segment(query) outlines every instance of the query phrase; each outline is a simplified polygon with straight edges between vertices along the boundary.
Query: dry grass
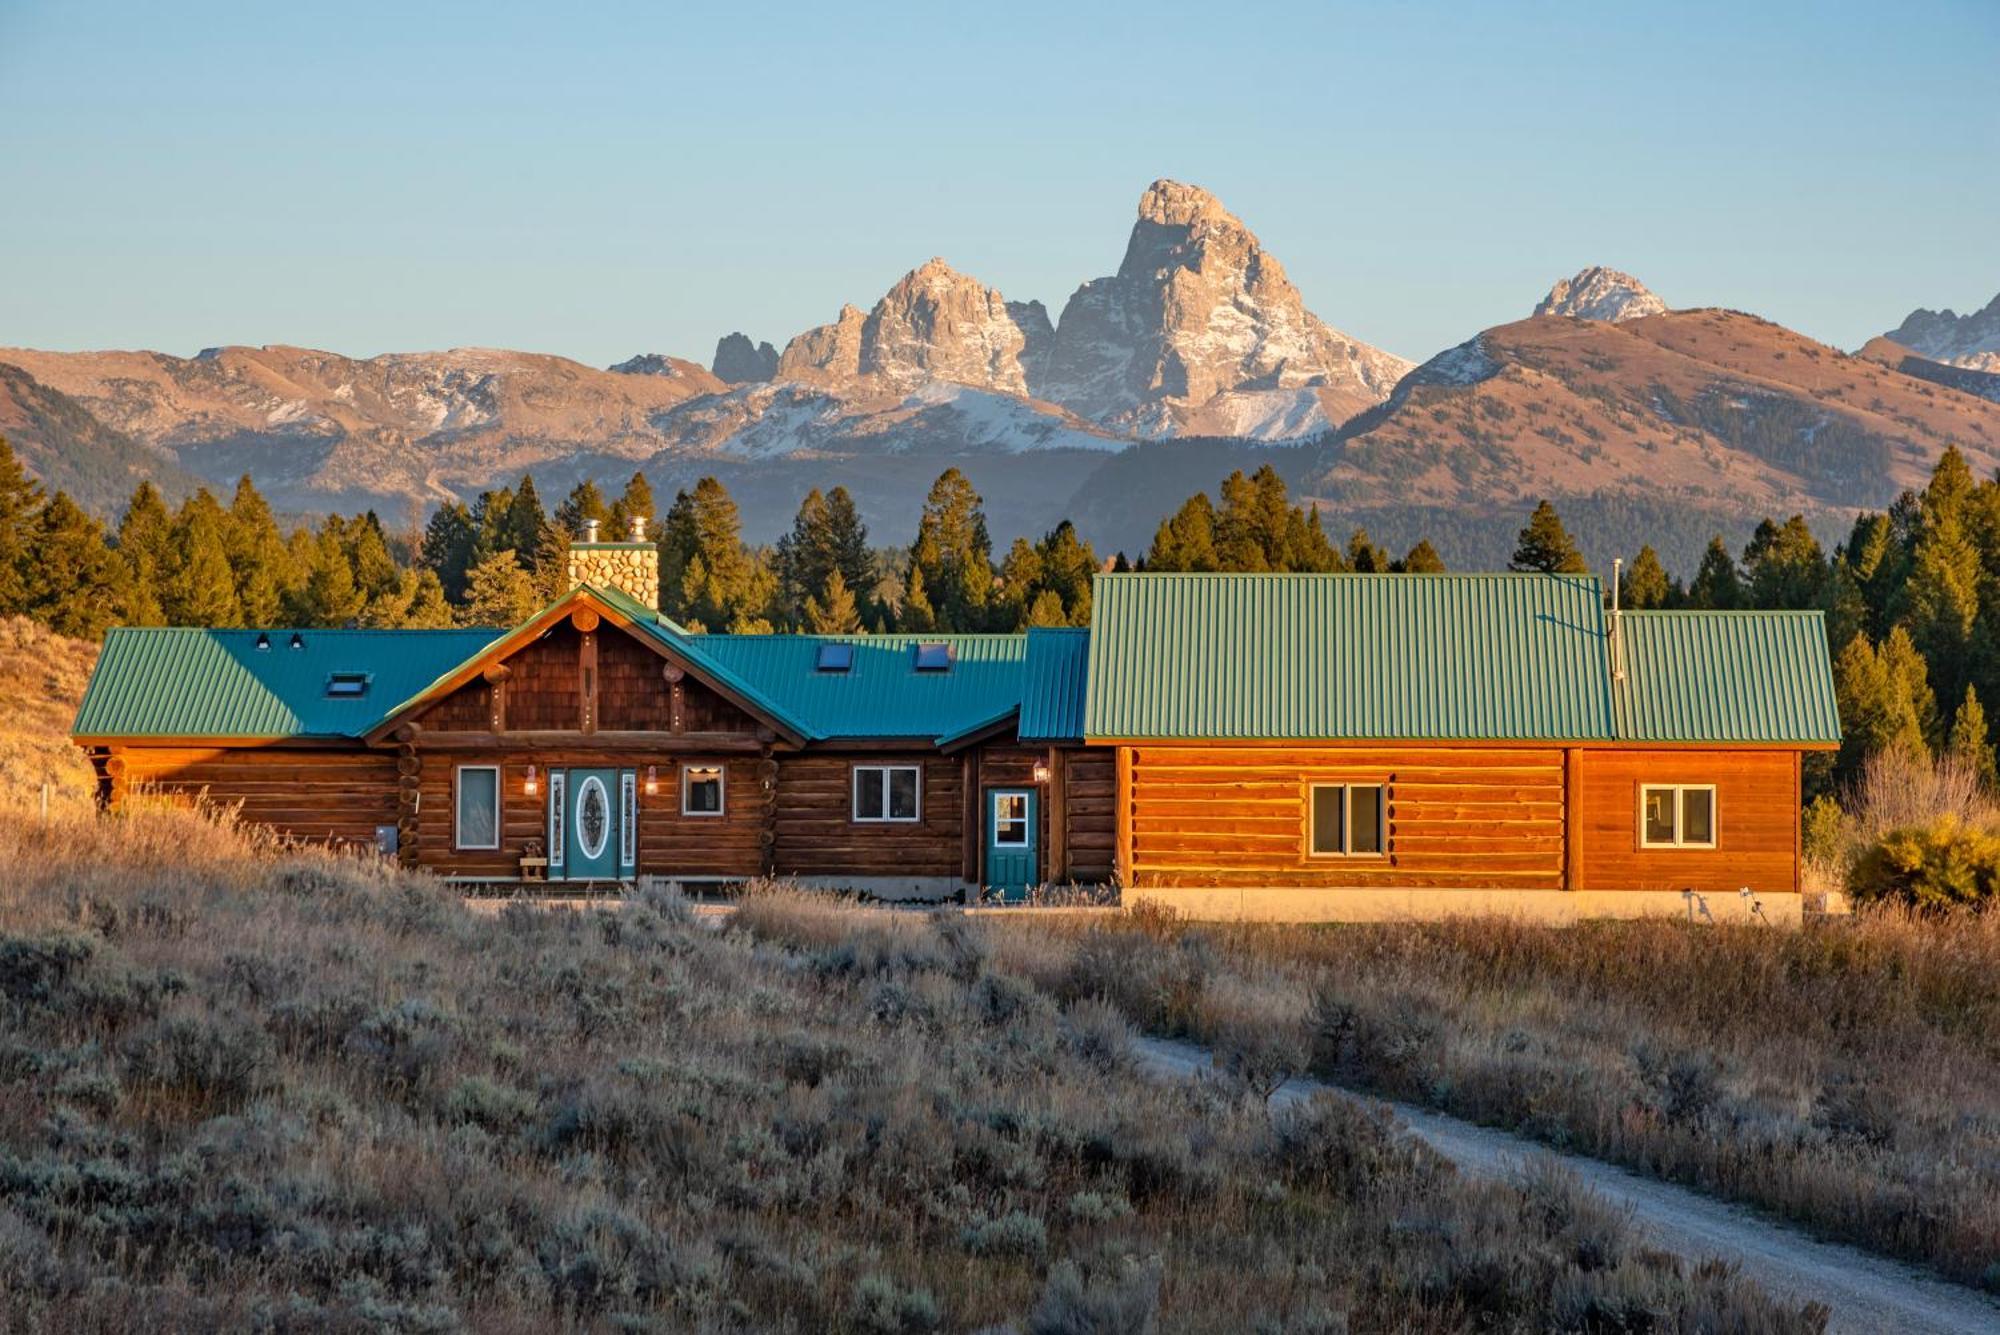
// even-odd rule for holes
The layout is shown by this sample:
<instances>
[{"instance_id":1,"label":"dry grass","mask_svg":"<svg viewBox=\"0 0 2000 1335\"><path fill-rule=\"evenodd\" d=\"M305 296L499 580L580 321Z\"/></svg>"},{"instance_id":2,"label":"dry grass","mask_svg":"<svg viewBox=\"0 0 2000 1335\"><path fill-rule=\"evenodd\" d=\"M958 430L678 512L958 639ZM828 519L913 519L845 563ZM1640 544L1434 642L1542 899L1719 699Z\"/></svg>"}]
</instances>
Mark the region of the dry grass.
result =
<instances>
[{"instance_id":1,"label":"dry grass","mask_svg":"<svg viewBox=\"0 0 2000 1335\"><path fill-rule=\"evenodd\" d=\"M1434 1107L1761 1206L1837 1238L1926 1263L1957 1279L2000 1289L2000 915L1927 919L1877 911L1801 932L1663 922L1599 923L1563 932L1501 921L1340 928L1196 928L1153 913L1077 929L1023 922L995 926L996 958L1061 998L1106 998L1141 1027L1215 1043L1255 1070L1309 1069L1338 1082Z\"/></svg>"},{"instance_id":2,"label":"dry grass","mask_svg":"<svg viewBox=\"0 0 2000 1335\"><path fill-rule=\"evenodd\" d=\"M1824 1314L1775 1307L1722 1268L1692 1269L1636 1246L1621 1219L1556 1177L1513 1186L1471 1184L1384 1124L1330 1098L1274 1121L1259 1101L1212 1087L1155 1084L1132 1070L1124 1016L1090 996L1063 1001L994 963L990 929L967 917L867 914L792 893L753 899L730 931L700 926L677 897L650 897L619 914L514 910L479 918L433 884L368 863L244 844L226 822L166 810L0 830L0 1329L520 1330L571 1329L922 1331L1003 1323L1027 1332L1536 1329L1815 1330Z\"/></svg>"},{"instance_id":3,"label":"dry grass","mask_svg":"<svg viewBox=\"0 0 2000 1335\"><path fill-rule=\"evenodd\" d=\"M96 657L97 645L60 636L23 617L0 618L0 819L8 812L32 812L38 810L43 786L48 784L52 811L86 810L93 799L95 780L88 761L66 738Z\"/></svg>"}]
</instances>

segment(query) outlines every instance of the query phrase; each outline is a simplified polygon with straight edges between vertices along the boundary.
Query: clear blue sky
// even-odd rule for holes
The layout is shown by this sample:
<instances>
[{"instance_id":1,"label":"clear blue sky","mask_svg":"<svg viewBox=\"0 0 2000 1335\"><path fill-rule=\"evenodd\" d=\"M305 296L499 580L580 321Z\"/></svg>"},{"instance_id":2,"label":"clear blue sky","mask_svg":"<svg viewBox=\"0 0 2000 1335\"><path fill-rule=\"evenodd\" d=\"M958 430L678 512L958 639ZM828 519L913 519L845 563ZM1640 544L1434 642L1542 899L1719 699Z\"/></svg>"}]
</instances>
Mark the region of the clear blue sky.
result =
<instances>
[{"instance_id":1,"label":"clear blue sky","mask_svg":"<svg viewBox=\"0 0 2000 1335\"><path fill-rule=\"evenodd\" d=\"M2000 0L1845 3L1172 4L678 5L339 4L0 3L0 344L193 350L209 344L289 342L356 354L478 344L560 352L598 365L646 350L707 359L718 335L739 328L776 344L852 301L866 307L899 275L936 252L1010 296L1060 305L1078 283L1115 268L1140 190L1161 175L1216 191L1283 260L1316 313L1357 336L1416 359L1525 312L1553 279L1594 261L1633 270L1673 305L1737 305L1850 348L1919 305L1977 307L2000 291Z\"/></svg>"}]
</instances>

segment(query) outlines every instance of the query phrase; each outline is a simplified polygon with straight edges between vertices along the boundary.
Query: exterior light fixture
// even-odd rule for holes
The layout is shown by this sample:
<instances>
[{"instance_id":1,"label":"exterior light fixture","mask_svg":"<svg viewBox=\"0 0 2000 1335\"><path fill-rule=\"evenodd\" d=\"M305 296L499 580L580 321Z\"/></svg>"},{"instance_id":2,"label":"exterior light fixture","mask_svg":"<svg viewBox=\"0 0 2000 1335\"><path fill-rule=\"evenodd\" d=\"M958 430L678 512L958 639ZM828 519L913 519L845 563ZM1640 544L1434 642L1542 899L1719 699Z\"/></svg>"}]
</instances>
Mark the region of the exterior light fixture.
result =
<instances>
[{"instance_id":1,"label":"exterior light fixture","mask_svg":"<svg viewBox=\"0 0 2000 1335\"><path fill-rule=\"evenodd\" d=\"M304 649L304 641L301 633L294 631L290 638L290 648L295 651Z\"/></svg>"},{"instance_id":2,"label":"exterior light fixture","mask_svg":"<svg viewBox=\"0 0 2000 1335\"><path fill-rule=\"evenodd\" d=\"M269 651L270 647L270 638L268 632L260 632L257 637L255 643L256 650L263 652Z\"/></svg>"},{"instance_id":3,"label":"exterior light fixture","mask_svg":"<svg viewBox=\"0 0 2000 1335\"><path fill-rule=\"evenodd\" d=\"M1032 779L1037 784L1045 784L1049 782L1051 775L1050 766L1045 762L1038 762L1033 765L1032 772Z\"/></svg>"},{"instance_id":4,"label":"exterior light fixture","mask_svg":"<svg viewBox=\"0 0 2000 1335\"><path fill-rule=\"evenodd\" d=\"M538 777L536 768L533 764L529 764L526 769L524 788L525 795L534 796L538 793Z\"/></svg>"},{"instance_id":5,"label":"exterior light fixture","mask_svg":"<svg viewBox=\"0 0 2000 1335\"><path fill-rule=\"evenodd\" d=\"M645 791L648 796L656 795L658 791L658 783L657 766L649 765L646 772L645 783Z\"/></svg>"}]
</instances>

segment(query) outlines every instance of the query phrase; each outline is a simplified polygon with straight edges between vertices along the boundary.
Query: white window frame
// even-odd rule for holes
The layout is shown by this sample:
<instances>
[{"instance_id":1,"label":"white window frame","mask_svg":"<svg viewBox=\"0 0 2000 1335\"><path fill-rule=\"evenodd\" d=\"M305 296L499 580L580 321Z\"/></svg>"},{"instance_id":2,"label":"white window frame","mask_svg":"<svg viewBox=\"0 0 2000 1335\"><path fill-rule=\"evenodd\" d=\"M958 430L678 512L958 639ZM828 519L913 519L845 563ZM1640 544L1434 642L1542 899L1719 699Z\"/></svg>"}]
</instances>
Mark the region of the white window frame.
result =
<instances>
[{"instance_id":1,"label":"white window frame","mask_svg":"<svg viewBox=\"0 0 2000 1335\"><path fill-rule=\"evenodd\" d=\"M991 789L989 793L989 844L995 848L1026 850L1033 845L1032 830L1033 804L1030 792L1022 789ZM1003 840L999 837L1002 820L999 810L1002 799L1019 799L1023 807L1019 823L1021 837L1017 840Z\"/></svg>"},{"instance_id":2,"label":"white window frame","mask_svg":"<svg viewBox=\"0 0 2000 1335\"><path fill-rule=\"evenodd\" d=\"M851 785L851 819L853 823L874 824L921 823L923 803L923 766L916 764L884 764L880 765L855 765L852 770ZM915 776L915 811L911 816L898 816L891 814L890 791L890 774L905 770ZM860 796L864 774L874 775L880 791L882 816L865 816L861 814Z\"/></svg>"},{"instance_id":3,"label":"white window frame","mask_svg":"<svg viewBox=\"0 0 2000 1335\"><path fill-rule=\"evenodd\" d=\"M1638 844L1641 849L1680 849L1713 850L1719 847L1719 806L1716 785L1642 782L1638 785L1635 819ZM1707 792L1709 799L1710 838L1705 841L1693 841L1682 838L1683 812L1683 793L1692 792ZM1648 836L1646 816L1647 795L1654 792L1671 792L1674 836L1671 840L1655 840Z\"/></svg>"},{"instance_id":4,"label":"white window frame","mask_svg":"<svg viewBox=\"0 0 2000 1335\"><path fill-rule=\"evenodd\" d=\"M687 763L680 766L681 790L681 812L683 816L701 819L718 818L725 815L727 806L727 766L720 764L699 764ZM715 775L718 788L718 801L715 810L696 810L689 807L689 796L694 771L711 772Z\"/></svg>"},{"instance_id":5,"label":"white window frame","mask_svg":"<svg viewBox=\"0 0 2000 1335\"><path fill-rule=\"evenodd\" d=\"M1386 781L1326 782L1309 784L1305 803L1305 841L1307 858L1315 860L1335 859L1347 861L1385 860L1389 855L1389 786ZM1379 842L1378 849L1358 852L1351 849L1353 825L1352 813L1355 790L1369 790L1376 794ZM1317 794L1323 790L1338 790L1342 792L1341 804L1342 814L1340 837L1341 848L1337 851L1318 849L1315 825L1318 805Z\"/></svg>"},{"instance_id":6,"label":"white window frame","mask_svg":"<svg viewBox=\"0 0 2000 1335\"><path fill-rule=\"evenodd\" d=\"M499 764L471 764L455 766L453 779L454 797L454 849L462 851L493 851L500 849L504 814L504 792L502 768ZM489 843L469 843L464 840L463 801L463 776L469 772L487 772L494 776L493 840Z\"/></svg>"}]
</instances>

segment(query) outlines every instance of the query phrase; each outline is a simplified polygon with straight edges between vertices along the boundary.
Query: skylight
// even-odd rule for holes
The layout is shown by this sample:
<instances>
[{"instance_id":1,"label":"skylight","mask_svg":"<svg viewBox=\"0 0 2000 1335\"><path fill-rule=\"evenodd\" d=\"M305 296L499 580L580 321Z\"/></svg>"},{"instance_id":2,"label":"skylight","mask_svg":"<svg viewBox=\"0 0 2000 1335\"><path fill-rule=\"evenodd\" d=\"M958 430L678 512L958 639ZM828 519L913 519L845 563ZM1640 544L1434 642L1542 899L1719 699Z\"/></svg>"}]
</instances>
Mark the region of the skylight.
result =
<instances>
[{"instance_id":1,"label":"skylight","mask_svg":"<svg viewBox=\"0 0 2000 1335\"><path fill-rule=\"evenodd\" d=\"M952 663L952 652L950 644L938 642L928 642L917 644L915 652L915 669L920 672L945 672L950 670Z\"/></svg>"},{"instance_id":2,"label":"skylight","mask_svg":"<svg viewBox=\"0 0 2000 1335\"><path fill-rule=\"evenodd\" d=\"M366 694L372 675L364 672L333 672L328 674L325 687L325 696L332 698L345 698L358 697Z\"/></svg>"},{"instance_id":3,"label":"skylight","mask_svg":"<svg viewBox=\"0 0 2000 1335\"><path fill-rule=\"evenodd\" d=\"M817 648L816 661L816 671L828 673L844 673L851 670L853 659L853 644L841 642L821 643Z\"/></svg>"}]
</instances>

